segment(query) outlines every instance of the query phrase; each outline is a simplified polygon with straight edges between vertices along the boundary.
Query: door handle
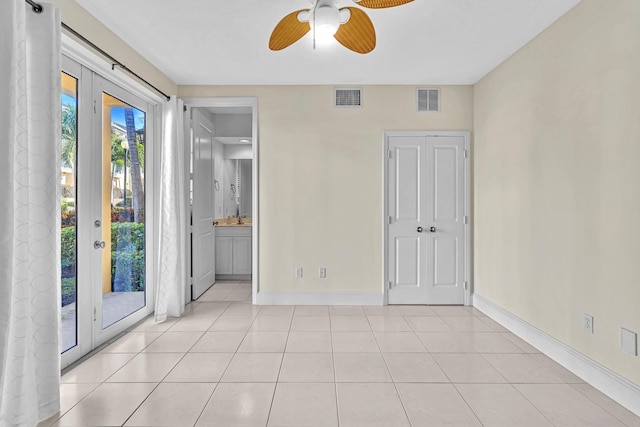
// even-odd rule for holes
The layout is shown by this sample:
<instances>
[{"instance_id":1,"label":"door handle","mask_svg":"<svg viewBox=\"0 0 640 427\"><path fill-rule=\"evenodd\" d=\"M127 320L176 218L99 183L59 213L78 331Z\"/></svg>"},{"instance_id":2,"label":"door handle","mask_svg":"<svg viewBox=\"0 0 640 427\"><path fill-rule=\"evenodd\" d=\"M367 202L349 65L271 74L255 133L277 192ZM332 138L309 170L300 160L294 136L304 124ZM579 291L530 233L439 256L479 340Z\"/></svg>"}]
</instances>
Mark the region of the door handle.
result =
<instances>
[{"instance_id":1,"label":"door handle","mask_svg":"<svg viewBox=\"0 0 640 427\"><path fill-rule=\"evenodd\" d=\"M103 241L95 241L94 244L94 249L104 249L106 245L107 244Z\"/></svg>"},{"instance_id":2,"label":"door handle","mask_svg":"<svg viewBox=\"0 0 640 427\"><path fill-rule=\"evenodd\" d=\"M432 226L431 226L429 230L429 231L433 233L436 232L436 227Z\"/></svg>"},{"instance_id":3,"label":"door handle","mask_svg":"<svg viewBox=\"0 0 640 427\"><path fill-rule=\"evenodd\" d=\"M422 231L423 233L423 227L419 226L417 228L417 232L421 233Z\"/></svg>"}]
</instances>

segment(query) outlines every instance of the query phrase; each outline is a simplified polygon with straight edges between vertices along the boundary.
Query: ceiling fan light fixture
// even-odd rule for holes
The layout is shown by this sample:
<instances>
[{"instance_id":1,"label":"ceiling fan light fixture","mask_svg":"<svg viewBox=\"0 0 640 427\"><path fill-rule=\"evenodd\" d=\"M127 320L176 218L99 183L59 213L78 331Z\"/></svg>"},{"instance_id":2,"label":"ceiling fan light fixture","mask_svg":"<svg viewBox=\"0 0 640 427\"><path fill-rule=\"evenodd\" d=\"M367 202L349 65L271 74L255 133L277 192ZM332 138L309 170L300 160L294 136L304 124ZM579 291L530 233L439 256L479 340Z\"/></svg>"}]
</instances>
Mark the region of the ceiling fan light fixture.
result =
<instances>
[{"instance_id":1,"label":"ceiling fan light fixture","mask_svg":"<svg viewBox=\"0 0 640 427\"><path fill-rule=\"evenodd\" d=\"M333 5L318 5L311 20L311 25L315 32L315 36L316 40L321 41L331 40L336 33L340 25L340 11Z\"/></svg>"},{"instance_id":2,"label":"ceiling fan light fixture","mask_svg":"<svg viewBox=\"0 0 640 427\"><path fill-rule=\"evenodd\" d=\"M367 54L375 49L376 43L375 29L370 19L363 10L353 7L345 7L338 10L338 0L308 0L312 5L310 9L304 9L293 12L287 15L277 24L272 33L269 42L269 49L276 51L281 50L291 45L300 39L312 29L313 47L315 50L317 44L329 44L336 41L351 51L361 54ZM413 0L353 0L355 4L368 8L385 8L398 6L415 1Z\"/></svg>"}]
</instances>

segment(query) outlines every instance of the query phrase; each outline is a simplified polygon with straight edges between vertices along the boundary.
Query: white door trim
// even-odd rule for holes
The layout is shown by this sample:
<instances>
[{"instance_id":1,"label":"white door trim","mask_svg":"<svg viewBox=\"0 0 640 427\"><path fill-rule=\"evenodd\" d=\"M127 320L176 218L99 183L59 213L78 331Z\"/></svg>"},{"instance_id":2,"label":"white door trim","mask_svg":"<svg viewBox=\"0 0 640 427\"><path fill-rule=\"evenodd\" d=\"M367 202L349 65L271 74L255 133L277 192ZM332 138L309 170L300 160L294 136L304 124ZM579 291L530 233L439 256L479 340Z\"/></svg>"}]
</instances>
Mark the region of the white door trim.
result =
<instances>
[{"instance_id":1,"label":"white door trim","mask_svg":"<svg viewBox=\"0 0 640 427\"><path fill-rule=\"evenodd\" d=\"M259 288L259 278L258 274L259 260L259 183L258 175L259 173L259 146L258 123L258 97L206 97L204 98L182 98L184 103L187 108L205 107L251 107L252 111L252 187L253 185L252 203L252 304L256 305L256 298ZM189 203L187 191L185 203ZM186 178L188 183L188 175Z\"/></svg>"},{"instance_id":2,"label":"white door trim","mask_svg":"<svg viewBox=\"0 0 640 427\"><path fill-rule=\"evenodd\" d=\"M471 251L471 202L470 195L471 191L470 168L470 131L385 131L383 134L382 145L383 179L382 183L383 193L383 221L382 225L383 229L383 278L384 304L388 306L389 276L388 266L389 256L388 250L389 238L389 196L388 191L389 169L388 155L389 151L389 146L388 141L389 137L416 136L420 137L453 136L463 137L465 154L464 163L464 213L465 217L464 238L464 270L465 274L464 281L466 285L464 296L464 304L468 306L472 304L472 296Z\"/></svg>"}]
</instances>

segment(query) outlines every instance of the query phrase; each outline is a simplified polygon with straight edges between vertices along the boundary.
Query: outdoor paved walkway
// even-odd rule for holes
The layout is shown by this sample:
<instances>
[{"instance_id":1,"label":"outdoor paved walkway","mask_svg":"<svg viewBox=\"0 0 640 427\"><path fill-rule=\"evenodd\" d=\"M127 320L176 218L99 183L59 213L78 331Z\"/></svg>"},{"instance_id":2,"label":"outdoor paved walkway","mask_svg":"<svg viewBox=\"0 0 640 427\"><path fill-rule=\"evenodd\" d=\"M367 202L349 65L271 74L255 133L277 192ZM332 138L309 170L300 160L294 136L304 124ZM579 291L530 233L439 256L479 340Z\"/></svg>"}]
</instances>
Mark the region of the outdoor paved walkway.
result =
<instances>
[{"instance_id":1,"label":"outdoor paved walkway","mask_svg":"<svg viewBox=\"0 0 640 427\"><path fill-rule=\"evenodd\" d=\"M145 306L145 292L112 292L103 295L103 328L112 324ZM76 345L76 302L62 307L61 313L62 341L62 349L66 351L70 348Z\"/></svg>"}]
</instances>

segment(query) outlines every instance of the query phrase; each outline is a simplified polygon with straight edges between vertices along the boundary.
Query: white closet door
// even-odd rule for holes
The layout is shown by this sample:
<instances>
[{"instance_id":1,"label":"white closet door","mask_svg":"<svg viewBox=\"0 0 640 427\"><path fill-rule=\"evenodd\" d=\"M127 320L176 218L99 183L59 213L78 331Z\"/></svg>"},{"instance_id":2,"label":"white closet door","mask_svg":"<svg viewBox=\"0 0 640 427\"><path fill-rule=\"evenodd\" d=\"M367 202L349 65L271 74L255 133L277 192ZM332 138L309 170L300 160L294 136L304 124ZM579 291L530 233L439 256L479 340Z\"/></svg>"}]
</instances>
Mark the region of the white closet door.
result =
<instances>
[{"instance_id":1,"label":"white closet door","mask_svg":"<svg viewBox=\"0 0 640 427\"><path fill-rule=\"evenodd\" d=\"M464 283L465 240L464 227L465 185L464 152L465 138L461 136L430 136L426 134L418 136L388 136L388 192L388 304L463 304L465 294Z\"/></svg>"},{"instance_id":2,"label":"white closet door","mask_svg":"<svg viewBox=\"0 0 640 427\"><path fill-rule=\"evenodd\" d=\"M409 304L424 303L426 296L425 286L426 272L426 241L425 234L420 231L424 225L426 204L424 182L426 155L426 137L394 137L389 139L389 173L388 192L390 222L389 229L389 304Z\"/></svg>"}]
</instances>

